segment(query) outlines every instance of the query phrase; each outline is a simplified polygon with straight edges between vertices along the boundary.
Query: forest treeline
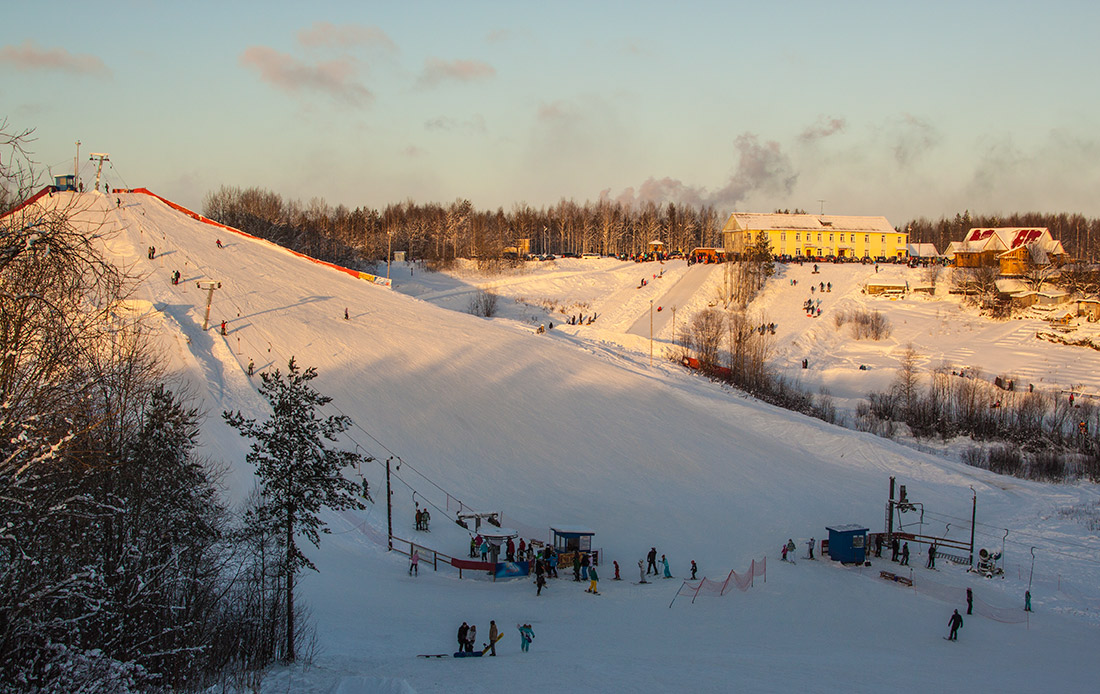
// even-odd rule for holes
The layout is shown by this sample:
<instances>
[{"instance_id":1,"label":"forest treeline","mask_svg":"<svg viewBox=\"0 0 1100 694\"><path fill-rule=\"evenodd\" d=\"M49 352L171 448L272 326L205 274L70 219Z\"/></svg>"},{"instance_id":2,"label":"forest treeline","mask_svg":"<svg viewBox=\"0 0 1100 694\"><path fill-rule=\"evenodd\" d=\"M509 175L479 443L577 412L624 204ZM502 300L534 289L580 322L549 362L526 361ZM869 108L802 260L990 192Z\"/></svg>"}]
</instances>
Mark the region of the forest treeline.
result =
<instances>
[{"instance_id":1,"label":"forest treeline","mask_svg":"<svg viewBox=\"0 0 1100 694\"><path fill-rule=\"evenodd\" d=\"M540 209L519 202L511 210L477 211L466 198L448 204L404 202L387 205L384 209L335 207L316 197L307 204L283 198L278 194L260 188L222 187L206 196L203 207L204 216L322 260L344 264L370 263L386 259L388 249L407 251L412 258L443 264L458 258L474 258L484 263L500 262L519 239L530 239L530 254L580 254L633 255L645 252L649 241L659 239L671 250L721 245L720 230L725 221L714 208L652 203L631 207L605 199L580 203L567 199Z\"/></svg>"},{"instance_id":2,"label":"forest treeline","mask_svg":"<svg viewBox=\"0 0 1100 694\"><path fill-rule=\"evenodd\" d=\"M458 199L448 204L405 201L381 208L334 206L317 197L305 204L256 187L244 188L223 186L204 198L204 216L319 259L346 265L370 264L386 258L390 249L408 251L409 257L442 264L458 258L472 258L488 264L502 260L519 239L530 239L530 253L555 255L593 253L631 256L646 252L650 240L661 240L669 250L722 246L721 231L727 216L714 208L646 202L634 207L606 199L581 203L564 199L553 205L536 208L519 202L509 210L476 210L468 199ZM909 233L911 243L933 243L942 253L952 241L961 240L971 227L1000 226L1047 227L1073 257L1092 258L1100 257L1100 219L1065 213L1019 213L1008 215L971 215L968 211L934 221L921 216L895 228Z\"/></svg>"}]
</instances>

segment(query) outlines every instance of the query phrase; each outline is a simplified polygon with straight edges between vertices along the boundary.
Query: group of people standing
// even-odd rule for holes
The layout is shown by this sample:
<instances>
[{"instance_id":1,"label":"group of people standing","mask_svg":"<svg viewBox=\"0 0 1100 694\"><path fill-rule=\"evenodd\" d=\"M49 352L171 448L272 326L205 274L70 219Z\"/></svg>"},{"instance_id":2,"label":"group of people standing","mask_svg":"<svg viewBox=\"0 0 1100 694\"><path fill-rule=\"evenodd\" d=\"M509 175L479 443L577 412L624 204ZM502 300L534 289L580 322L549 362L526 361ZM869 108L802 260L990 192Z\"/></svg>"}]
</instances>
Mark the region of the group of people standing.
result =
<instances>
[{"instance_id":1,"label":"group of people standing","mask_svg":"<svg viewBox=\"0 0 1100 694\"><path fill-rule=\"evenodd\" d=\"M645 577L651 574L655 576L662 576L662 571L658 570L657 561L657 550L653 546L646 557L645 573L640 575L640 583L646 583ZM663 571L663 578L674 578L671 574L667 558L663 553L660 560L661 567ZM644 563L640 559L638 563L640 572Z\"/></svg>"}]
</instances>

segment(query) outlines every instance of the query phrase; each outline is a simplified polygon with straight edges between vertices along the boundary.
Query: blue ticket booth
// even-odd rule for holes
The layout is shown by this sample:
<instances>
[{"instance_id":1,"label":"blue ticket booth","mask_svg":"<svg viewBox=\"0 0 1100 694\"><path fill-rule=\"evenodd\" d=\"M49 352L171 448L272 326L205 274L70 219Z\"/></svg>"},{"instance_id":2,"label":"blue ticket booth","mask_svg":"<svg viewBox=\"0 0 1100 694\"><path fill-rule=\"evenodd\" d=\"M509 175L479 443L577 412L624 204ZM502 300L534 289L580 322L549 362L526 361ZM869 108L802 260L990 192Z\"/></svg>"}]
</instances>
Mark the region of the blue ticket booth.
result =
<instances>
[{"instance_id":1,"label":"blue ticket booth","mask_svg":"<svg viewBox=\"0 0 1100 694\"><path fill-rule=\"evenodd\" d=\"M844 563L861 563L865 562L868 528L855 524L844 524L825 528L829 532L828 545L828 551L830 559Z\"/></svg>"}]
</instances>

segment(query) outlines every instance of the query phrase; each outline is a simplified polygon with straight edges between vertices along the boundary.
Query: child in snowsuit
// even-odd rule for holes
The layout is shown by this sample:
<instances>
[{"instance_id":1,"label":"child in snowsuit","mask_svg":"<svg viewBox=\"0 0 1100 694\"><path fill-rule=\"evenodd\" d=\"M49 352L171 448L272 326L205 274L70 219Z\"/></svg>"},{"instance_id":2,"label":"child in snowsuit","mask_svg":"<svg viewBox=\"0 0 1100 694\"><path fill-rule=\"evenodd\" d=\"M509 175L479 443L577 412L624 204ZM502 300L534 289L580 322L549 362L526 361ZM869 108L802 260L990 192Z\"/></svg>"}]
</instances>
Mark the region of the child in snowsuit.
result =
<instances>
[{"instance_id":1,"label":"child in snowsuit","mask_svg":"<svg viewBox=\"0 0 1100 694\"><path fill-rule=\"evenodd\" d=\"M521 635L521 650L524 652L528 652L530 644L534 637L533 631L530 624L521 625L517 624L517 628Z\"/></svg>"},{"instance_id":2,"label":"child in snowsuit","mask_svg":"<svg viewBox=\"0 0 1100 694\"><path fill-rule=\"evenodd\" d=\"M638 565L640 577L639 583L648 583L645 579L647 573L644 568L644 560L639 560Z\"/></svg>"},{"instance_id":3,"label":"child in snowsuit","mask_svg":"<svg viewBox=\"0 0 1100 694\"><path fill-rule=\"evenodd\" d=\"M410 560L409 575L418 575L418 570L419 554L417 549L413 548L410 556Z\"/></svg>"},{"instance_id":4,"label":"child in snowsuit","mask_svg":"<svg viewBox=\"0 0 1100 694\"><path fill-rule=\"evenodd\" d=\"M697 566L695 560L691 560L691 579L696 581Z\"/></svg>"},{"instance_id":5,"label":"child in snowsuit","mask_svg":"<svg viewBox=\"0 0 1100 694\"><path fill-rule=\"evenodd\" d=\"M597 589L598 579L598 575L595 566L589 567L590 588L585 592L598 593Z\"/></svg>"},{"instance_id":6,"label":"child in snowsuit","mask_svg":"<svg viewBox=\"0 0 1100 694\"><path fill-rule=\"evenodd\" d=\"M663 577L667 579L672 578L670 571L668 562L666 557L663 554L661 560L663 567Z\"/></svg>"},{"instance_id":7,"label":"child in snowsuit","mask_svg":"<svg viewBox=\"0 0 1100 694\"><path fill-rule=\"evenodd\" d=\"M537 590L536 595L540 597L542 588L546 586L546 581L545 577L543 573L539 572L536 577L536 582Z\"/></svg>"}]
</instances>

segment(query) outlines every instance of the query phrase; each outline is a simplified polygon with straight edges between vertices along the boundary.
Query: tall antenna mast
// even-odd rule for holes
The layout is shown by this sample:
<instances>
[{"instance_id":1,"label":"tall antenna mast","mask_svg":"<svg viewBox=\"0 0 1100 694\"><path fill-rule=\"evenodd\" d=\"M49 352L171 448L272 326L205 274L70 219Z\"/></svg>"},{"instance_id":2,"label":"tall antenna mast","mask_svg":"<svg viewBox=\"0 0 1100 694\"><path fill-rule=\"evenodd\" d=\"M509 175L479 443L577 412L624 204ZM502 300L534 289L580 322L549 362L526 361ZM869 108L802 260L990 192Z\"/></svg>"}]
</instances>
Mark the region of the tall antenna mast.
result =
<instances>
[{"instance_id":1,"label":"tall antenna mast","mask_svg":"<svg viewBox=\"0 0 1100 694\"><path fill-rule=\"evenodd\" d=\"M78 139L75 144L76 144L76 156L74 156L74 186L78 183L75 179L79 176L78 162L79 158L79 150L81 143Z\"/></svg>"},{"instance_id":2,"label":"tall antenna mast","mask_svg":"<svg viewBox=\"0 0 1100 694\"><path fill-rule=\"evenodd\" d=\"M90 161L98 160L98 164L96 177L95 190L99 191L100 187L100 183L103 161L109 161L109 154L105 153L92 153L90 156Z\"/></svg>"}]
</instances>

